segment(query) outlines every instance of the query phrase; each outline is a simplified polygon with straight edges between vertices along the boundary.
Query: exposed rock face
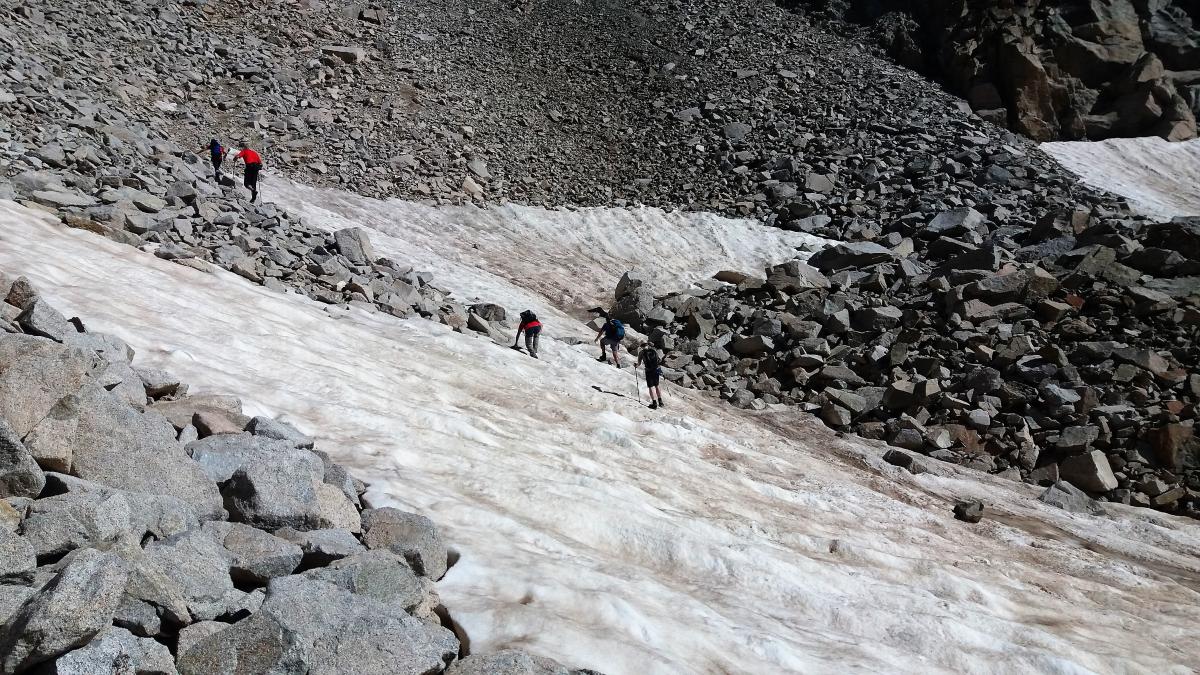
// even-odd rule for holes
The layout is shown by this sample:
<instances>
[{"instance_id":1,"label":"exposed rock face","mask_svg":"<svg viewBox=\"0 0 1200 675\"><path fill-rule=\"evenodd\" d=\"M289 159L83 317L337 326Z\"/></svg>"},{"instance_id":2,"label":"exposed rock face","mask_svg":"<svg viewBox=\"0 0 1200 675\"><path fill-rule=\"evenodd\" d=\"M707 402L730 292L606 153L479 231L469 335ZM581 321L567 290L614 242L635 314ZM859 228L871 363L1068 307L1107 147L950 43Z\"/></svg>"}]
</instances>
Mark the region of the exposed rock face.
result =
<instances>
[{"instance_id":1,"label":"exposed rock face","mask_svg":"<svg viewBox=\"0 0 1200 675\"><path fill-rule=\"evenodd\" d=\"M1197 135L1196 118L1200 111L1200 11L1194 3L1178 0L1037 0L1021 3L957 0L910 2L906 0L852 0L849 4L820 0L802 0L797 4L813 7L845 7L844 17L881 28L872 32L895 60L944 80L951 89L963 96L980 116L1039 140L1082 139L1153 135L1176 141L1193 138Z\"/></svg>"}]
</instances>

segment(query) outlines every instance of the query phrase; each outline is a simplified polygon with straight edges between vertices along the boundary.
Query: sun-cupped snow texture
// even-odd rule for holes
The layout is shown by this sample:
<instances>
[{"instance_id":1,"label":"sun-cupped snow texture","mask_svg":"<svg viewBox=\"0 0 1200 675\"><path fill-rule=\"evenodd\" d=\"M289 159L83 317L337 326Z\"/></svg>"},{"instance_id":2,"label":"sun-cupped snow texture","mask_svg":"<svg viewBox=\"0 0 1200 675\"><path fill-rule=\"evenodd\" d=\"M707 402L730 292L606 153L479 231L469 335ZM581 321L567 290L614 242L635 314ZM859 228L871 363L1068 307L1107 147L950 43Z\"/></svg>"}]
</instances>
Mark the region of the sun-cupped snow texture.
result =
<instances>
[{"instance_id":1,"label":"sun-cupped snow texture","mask_svg":"<svg viewBox=\"0 0 1200 675\"><path fill-rule=\"evenodd\" d=\"M1067 142L1045 143L1039 147L1089 185L1127 198L1135 209L1148 216L1167 218L1178 216L1200 215L1200 140L1174 143L1158 138L1135 138L1131 139L1113 139L1100 142Z\"/></svg>"},{"instance_id":2,"label":"sun-cupped snow texture","mask_svg":"<svg viewBox=\"0 0 1200 675\"><path fill-rule=\"evenodd\" d=\"M679 289L725 268L760 273L766 266L796 257L798 247L813 251L828 240L808 234L763 228L757 221L693 212L665 212L656 208L579 208L554 210L511 204L489 206L432 207L401 200L377 200L342 191L315 188L282 179L268 181L272 200L316 226L331 230L360 225L369 228L370 239L380 253L433 272L436 283L449 286L456 295L505 304L510 309L547 303L566 312L611 303L613 289L623 273L638 266L665 290Z\"/></svg>"},{"instance_id":3,"label":"sun-cupped snow texture","mask_svg":"<svg viewBox=\"0 0 1200 675\"><path fill-rule=\"evenodd\" d=\"M432 322L354 311L335 315L299 295L274 293L223 271L208 275L56 223L0 201L0 268L28 275L57 306L129 341L144 366L165 368L194 383L243 394L250 410L308 422L303 429L372 485L368 499L425 513L438 524L459 555L438 590L478 653L514 646L614 675L657 673L1031 672L1186 673L1200 666L1195 626L1200 625L1200 523L1109 503L1106 517L1070 513L1037 501L1034 487L932 461L931 472L915 476L881 461L883 447L835 437L809 417L781 408L753 414L671 387L664 412L638 406L630 373L598 363L591 349L545 340L541 362ZM983 499L985 520L972 526L952 519L956 499Z\"/></svg>"}]
</instances>

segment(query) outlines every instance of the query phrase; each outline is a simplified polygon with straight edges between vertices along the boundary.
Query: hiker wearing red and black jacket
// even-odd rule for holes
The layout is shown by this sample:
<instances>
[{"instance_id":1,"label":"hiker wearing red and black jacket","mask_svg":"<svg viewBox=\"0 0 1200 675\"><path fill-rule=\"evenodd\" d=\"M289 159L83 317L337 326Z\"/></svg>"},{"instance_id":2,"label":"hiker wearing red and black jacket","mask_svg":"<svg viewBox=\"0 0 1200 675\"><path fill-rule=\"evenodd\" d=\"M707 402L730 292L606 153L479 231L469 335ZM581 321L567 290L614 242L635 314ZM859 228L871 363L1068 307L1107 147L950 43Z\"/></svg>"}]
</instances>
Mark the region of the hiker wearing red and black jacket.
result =
<instances>
[{"instance_id":1,"label":"hiker wearing red and black jacket","mask_svg":"<svg viewBox=\"0 0 1200 675\"><path fill-rule=\"evenodd\" d=\"M513 348L518 348L517 344L523 331L525 335L525 344L529 355L536 359L537 357L538 341L542 326L533 312L529 310L525 310L520 315L521 319L514 342Z\"/></svg>"},{"instance_id":2,"label":"hiker wearing red and black jacket","mask_svg":"<svg viewBox=\"0 0 1200 675\"><path fill-rule=\"evenodd\" d=\"M236 161L241 158L245 163L244 186L251 191L251 203L256 201L258 192L257 187L258 179L262 166L261 158L258 153L248 147L247 141L239 141L239 152L233 157L232 161Z\"/></svg>"}]
</instances>

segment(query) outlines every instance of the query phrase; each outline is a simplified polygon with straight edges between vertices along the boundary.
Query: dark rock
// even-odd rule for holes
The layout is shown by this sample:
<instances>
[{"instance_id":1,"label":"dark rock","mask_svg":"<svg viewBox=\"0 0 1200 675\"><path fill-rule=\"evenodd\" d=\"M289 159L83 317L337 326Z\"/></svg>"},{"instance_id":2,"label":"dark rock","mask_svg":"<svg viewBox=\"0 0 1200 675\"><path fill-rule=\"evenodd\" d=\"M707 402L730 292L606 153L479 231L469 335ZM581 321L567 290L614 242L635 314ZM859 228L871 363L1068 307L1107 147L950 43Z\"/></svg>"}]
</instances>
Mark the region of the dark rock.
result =
<instances>
[{"instance_id":1,"label":"dark rock","mask_svg":"<svg viewBox=\"0 0 1200 675\"><path fill-rule=\"evenodd\" d=\"M978 500L972 500L957 502L953 510L955 518L962 521L970 523L978 523L982 519L984 511L984 504Z\"/></svg>"}]
</instances>

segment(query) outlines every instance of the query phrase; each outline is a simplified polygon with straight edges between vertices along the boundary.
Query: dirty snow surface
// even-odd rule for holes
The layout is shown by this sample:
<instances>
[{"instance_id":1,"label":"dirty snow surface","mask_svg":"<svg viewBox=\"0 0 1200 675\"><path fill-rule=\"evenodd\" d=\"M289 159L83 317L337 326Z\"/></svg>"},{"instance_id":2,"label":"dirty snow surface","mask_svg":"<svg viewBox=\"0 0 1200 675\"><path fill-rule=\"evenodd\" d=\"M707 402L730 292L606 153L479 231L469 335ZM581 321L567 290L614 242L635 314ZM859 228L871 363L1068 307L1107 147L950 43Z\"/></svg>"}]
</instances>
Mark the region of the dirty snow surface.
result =
<instances>
[{"instance_id":1,"label":"dirty snow surface","mask_svg":"<svg viewBox=\"0 0 1200 675\"><path fill-rule=\"evenodd\" d=\"M1115 139L1098 142L1066 142L1044 143L1040 147L1089 185L1127 198L1136 209L1149 216L1164 218L1200 215L1200 140L1172 143L1156 137Z\"/></svg>"},{"instance_id":2,"label":"dirty snow surface","mask_svg":"<svg viewBox=\"0 0 1200 675\"><path fill-rule=\"evenodd\" d=\"M460 556L438 589L476 652L515 646L612 675L672 673L1189 673L1200 666L1200 523L1144 510L1108 505L1108 516L1073 515L1036 502L1037 488L934 462L934 472L914 477L880 461L881 447L834 436L811 418L783 409L751 413L669 386L665 413L639 406L630 374L595 362L592 346L572 346L556 338L585 332L563 311L613 280L604 266L615 260L659 264L665 276L710 269L717 254L744 261L784 251L777 232L714 219L703 222L648 212L625 214L636 225L606 232L603 212L549 215L530 209L497 209L477 231L471 221L437 230L456 218L400 204L368 204L346 196L336 204L337 225L391 223L391 236L372 234L381 253L406 261L405 245L450 288L469 288L504 303L526 302L550 316L541 361L435 324L355 311L333 314L296 294L275 294L224 272L205 274L46 220L9 202L0 202L0 269L28 275L63 311L83 316L91 328L118 333L138 350L137 363L170 369L199 390L240 393L250 411L291 418L372 485L368 499L428 514ZM974 526L952 520L953 500L973 497L987 501L987 519ZM523 232L538 241L529 252L506 251L502 232ZM329 204L329 195L289 186L296 204ZM471 237L488 253L460 256ZM703 245L704 228L724 242ZM520 283L536 267L537 284Z\"/></svg>"}]
</instances>

